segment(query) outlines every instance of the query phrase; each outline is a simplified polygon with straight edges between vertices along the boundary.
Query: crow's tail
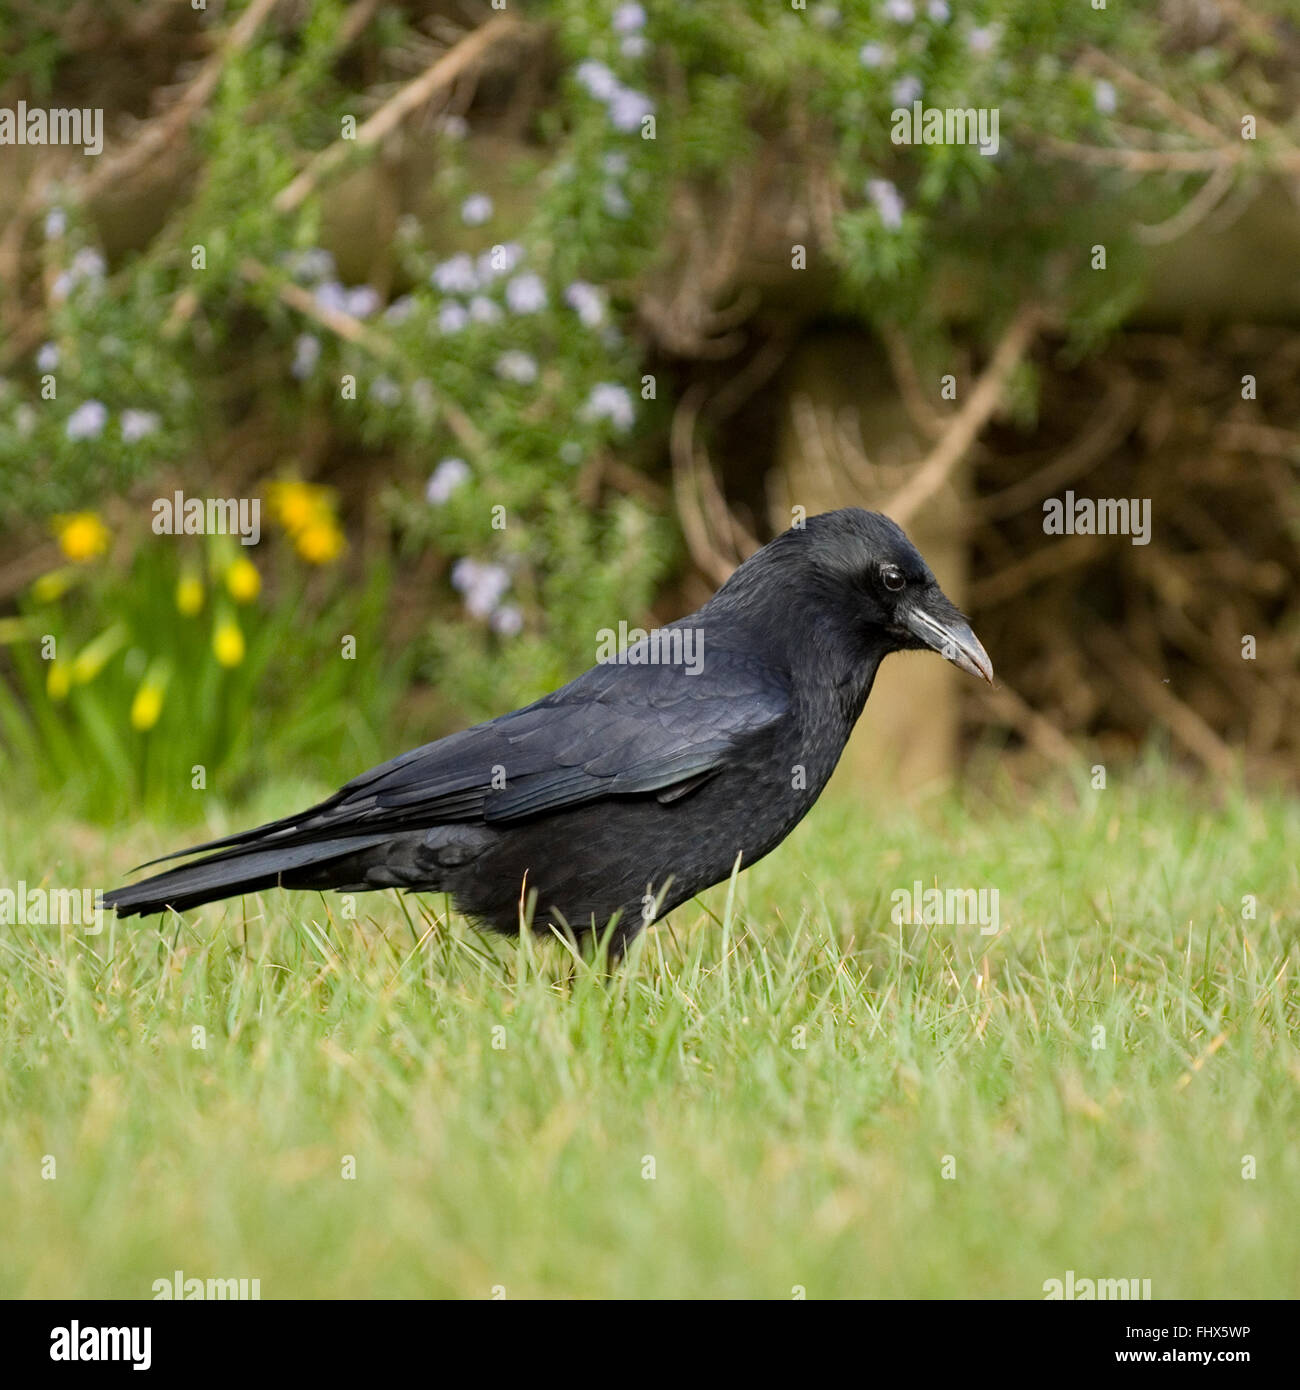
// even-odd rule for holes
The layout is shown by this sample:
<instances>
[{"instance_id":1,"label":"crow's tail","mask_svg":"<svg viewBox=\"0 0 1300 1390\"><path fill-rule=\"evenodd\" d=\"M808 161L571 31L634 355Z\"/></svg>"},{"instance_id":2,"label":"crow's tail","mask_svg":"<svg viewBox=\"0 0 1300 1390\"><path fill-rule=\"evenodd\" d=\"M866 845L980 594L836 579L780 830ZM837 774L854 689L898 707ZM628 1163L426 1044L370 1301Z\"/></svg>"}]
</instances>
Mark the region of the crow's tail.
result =
<instances>
[{"instance_id":1,"label":"crow's tail","mask_svg":"<svg viewBox=\"0 0 1300 1390\"><path fill-rule=\"evenodd\" d=\"M388 834L338 835L314 843L276 846L273 835L260 843L253 841L106 893L102 901L120 916L149 915L171 909L182 911L199 905L273 887L304 888L341 887L356 883L357 861L353 856L391 838Z\"/></svg>"}]
</instances>

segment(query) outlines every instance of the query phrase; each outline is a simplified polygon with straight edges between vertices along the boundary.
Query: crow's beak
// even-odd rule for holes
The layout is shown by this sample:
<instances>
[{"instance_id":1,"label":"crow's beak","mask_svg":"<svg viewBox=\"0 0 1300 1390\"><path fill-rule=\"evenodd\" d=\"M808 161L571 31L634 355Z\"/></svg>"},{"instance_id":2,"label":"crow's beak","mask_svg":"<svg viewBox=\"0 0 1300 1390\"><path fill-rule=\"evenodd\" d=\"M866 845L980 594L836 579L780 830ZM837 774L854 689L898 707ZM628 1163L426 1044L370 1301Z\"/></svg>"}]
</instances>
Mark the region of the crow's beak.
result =
<instances>
[{"instance_id":1,"label":"crow's beak","mask_svg":"<svg viewBox=\"0 0 1300 1390\"><path fill-rule=\"evenodd\" d=\"M940 619L918 606L901 615L902 621L913 635L963 670L980 677L993 684L993 668L990 658L967 622L954 612L954 617Z\"/></svg>"}]
</instances>

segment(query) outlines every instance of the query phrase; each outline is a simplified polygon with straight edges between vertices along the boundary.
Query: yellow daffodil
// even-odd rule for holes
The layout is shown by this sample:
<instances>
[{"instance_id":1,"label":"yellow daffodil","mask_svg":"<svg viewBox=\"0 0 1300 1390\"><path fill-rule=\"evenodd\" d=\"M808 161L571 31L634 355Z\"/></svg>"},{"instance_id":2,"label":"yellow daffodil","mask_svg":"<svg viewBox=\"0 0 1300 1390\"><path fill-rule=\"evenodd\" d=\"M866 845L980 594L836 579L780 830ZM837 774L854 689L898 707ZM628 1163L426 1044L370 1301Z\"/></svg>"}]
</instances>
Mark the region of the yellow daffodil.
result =
<instances>
[{"instance_id":1,"label":"yellow daffodil","mask_svg":"<svg viewBox=\"0 0 1300 1390\"><path fill-rule=\"evenodd\" d=\"M244 636L238 624L233 617L226 616L220 621L214 630L213 637L213 649L217 660L223 667L232 668L241 664L244 658L246 649Z\"/></svg>"},{"instance_id":2,"label":"yellow daffodil","mask_svg":"<svg viewBox=\"0 0 1300 1390\"><path fill-rule=\"evenodd\" d=\"M177 608L183 616L191 617L197 615L203 606L204 596L204 585L197 575L191 573L182 575L177 584L175 598Z\"/></svg>"},{"instance_id":3,"label":"yellow daffodil","mask_svg":"<svg viewBox=\"0 0 1300 1390\"><path fill-rule=\"evenodd\" d=\"M79 564L87 563L106 552L111 538L111 534L95 512L88 511L57 516L54 521L54 529L60 548L67 559Z\"/></svg>"},{"instance_id":4,"label":"yellow daffodil","mask_svg":"<svg viewBox=\"0 0 1300 1390\"><path fill-rule=\"evenodd\" d=\"M327 488L294 480L283 480L271 484L267 494L274 517L291 535L295 535L316 524L333 522L333 492Z\"/></svg>"},{"instance_id":5,"label":"yellow daffodil","mask_svg":"<svg viewBox=\"0 0 1300 1390\"><path fill-rule=\"evenodd\" d=\"M299 556L310 564L321 565L329 563L337 559L344 549L345 541L342 531L331 521L322 521L306 528L295 537L295 547Z\"/></svg>"},{"instance_id":6,"label":"yellow daffodil","mask_svg":"<svg viewBox=\"0 0 1300 1390\"><path fill-rule=\"evenodd\" d=\"M161 712L163 700L163 692L156 687L146 685L142 685L134 696L130 712L130 720L133 728L142 732L148 731L156 724Z\"/></svg>"},{"instance_id":7,"label":"yellow daffodil","mask_svg":"<svg viewBox=\"0 0 1300 1390\"><path fill-rule=\"evenodd\" d=\"M70 691L71 679L68 664L57 661L52 661L47 672L46 689L50 699L57 702L65 699Z\"/></svg>"},{"instance_id":8,"label":"yellow daffodil","mask_svg":"<svg viewBox=\"0 0 1300 1390\"><path fill-rule=\"evenodd\" d=\"M94 679L125 642L127 630L120 624L115 624L86 644L73 660L71 673L73 681L85 685Z\"/></svg>"},{"instance_id":9,"label":"yellow daffodil","mask_svg":"<svg viewBox=\"0 0 1300 1390\"><path fill-rule=\"evenodd\" d=\"M168 661L160 657L152 663L134 697L130 712L130 722L137 731L146 732L154 727L160 717L171 669Z\"/></svg>"},{"instance_id":10,"label":"yellow daffodil","mask_svg":"<svg viewBox=\"0 0 1300 1390\"><path fill-rule=\"evenodd\" d=\"M31 585L31 596L38 603L45 604L57 601L76 583L81 573L73 566L63 566L38 577Z\"/></svg>"},{"instance_id":11,"label":"yellow daffodil","mask_svg":"<svg viewBox=\"0 0 1300 1390\"><path fill-rule=\"evenodd\" d=\"M245 557L241 556L231 563L224 575L226 587L231 596L237 603L244 604L251 602L258 596L261 588L261 576L255 565Z\"/></svg>"}]
</instances>

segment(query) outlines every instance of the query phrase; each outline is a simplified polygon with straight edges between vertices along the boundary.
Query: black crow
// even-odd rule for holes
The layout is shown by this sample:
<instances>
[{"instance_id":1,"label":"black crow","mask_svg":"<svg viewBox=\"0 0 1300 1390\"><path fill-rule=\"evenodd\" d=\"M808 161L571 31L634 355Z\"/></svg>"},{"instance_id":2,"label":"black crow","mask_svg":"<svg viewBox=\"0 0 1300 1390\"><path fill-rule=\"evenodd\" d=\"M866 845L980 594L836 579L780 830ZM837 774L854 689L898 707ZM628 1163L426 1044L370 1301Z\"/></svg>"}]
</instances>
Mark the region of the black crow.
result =
<instances>
[{"instance_id":1,"label":"black crow","mask_svg":"<svg viewBox=\"0 0 1300 1390\"><path fill-rule=\"evenodd\" d=\"M509 933L528 917L535 928L558 927L581 937L612 923L611 955L617 957L643 926L731 874L738 858L747 867L774 849L808 812L830 777L871 689L880 661L894 650L933 648L966 671L992 681L990 658L901 529L884 515L848 508L807 518L749 557L699 611L643 639L529 706L404 754L356 778L327 800L296 815L197 847L206 857L104 895L120 915L158 913L273 887L351 891L391 888L449 893L464 915Z\"/></svg>"}]
</instances>

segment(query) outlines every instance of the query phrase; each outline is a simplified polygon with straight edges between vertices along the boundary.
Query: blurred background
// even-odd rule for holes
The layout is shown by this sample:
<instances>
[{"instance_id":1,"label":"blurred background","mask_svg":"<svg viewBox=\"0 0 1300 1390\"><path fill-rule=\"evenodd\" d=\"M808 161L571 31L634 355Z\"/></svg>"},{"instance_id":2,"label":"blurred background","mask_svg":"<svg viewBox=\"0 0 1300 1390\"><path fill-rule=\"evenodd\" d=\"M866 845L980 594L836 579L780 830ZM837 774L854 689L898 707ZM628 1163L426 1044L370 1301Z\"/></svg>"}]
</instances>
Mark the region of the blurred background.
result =
<instances>
[{"instance_id":1,"label":"blurred background","mask_svg":"<svg viewBox=\"0 0 1300 1390\"><path fill-rule=\"evenodd\" d=\"M199 784L236 801L276 774L335 783L384 756L536 697L593 664L600 629L668 622L701 603L743 557L801 515L847 504L882 509L903 523L991 652L1000 682L990 691L923 655L888 662L841 775L910 790L951 780L980 748L1027 778L1051 764L1087 767L1157 749L1196 775L1294 782L1300 772L1300 617L1296 605L1300 379L1300 26L1292 0L1165 0L1142 7L1045 6L1032 0L644 4L573 0L496 3L6 3L0 6L0 109L102 110L103 151L8 141L0 156L0 773L52 809L103 821L141 812L194 818ZM176 497L260 502L260 539L157 533L158 506ZM1147 538L1048 531L1043 504L1070 496L1150 507ZM899 141L927 109L980 111L996 141Z\"/></svg>"}]
</instances>

